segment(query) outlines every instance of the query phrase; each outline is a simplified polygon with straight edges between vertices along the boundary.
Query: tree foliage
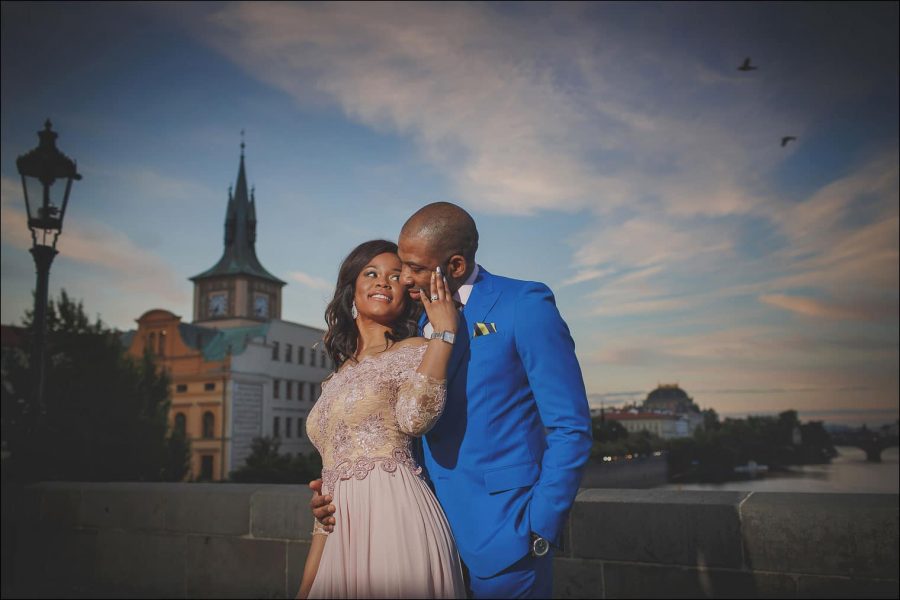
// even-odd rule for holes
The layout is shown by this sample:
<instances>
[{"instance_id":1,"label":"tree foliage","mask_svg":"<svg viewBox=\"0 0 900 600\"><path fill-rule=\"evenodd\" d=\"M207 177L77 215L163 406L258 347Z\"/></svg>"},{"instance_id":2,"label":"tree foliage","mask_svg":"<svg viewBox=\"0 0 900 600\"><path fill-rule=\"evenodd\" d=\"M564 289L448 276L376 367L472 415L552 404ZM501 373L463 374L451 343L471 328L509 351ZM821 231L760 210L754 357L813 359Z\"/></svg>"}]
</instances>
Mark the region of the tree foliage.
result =
<instances>
[{"instance_id":1,"label":"tree foliage","mask_svg":"<svg viewBox=\"0 0 900 600\"><path fill-rule=\"evenodd\" d=\"M642 431L631 433L619 422L611 419L599 418L593 418L592 423L594 442L591 455L595 458L606 456L645 455L664 449L667 444L660 437L648 431Z\"/></svg>"},{"instance_id":2,"label":"tree foliage","mask_svg":"<svg viewBox=\"0 0 900 600\"><path fill-rule=\"evenodd\" d=\"M254 438L251 447L251 453L241 467L230 473L231 481L245 483L307 483L313 479L320 477L322 465L319 455L315 453L305 456L301 454L294 456L279 453L280 439L266 436Z\"/></svg>"},{"instance_id":3,"label":"tree foliage","mask_svg":"<svg viewBox=\"0 0 900 600\"><path fill-rule=\"evenodd\" d=\"M21 480L138 481L182 480L188 469L189 445L183 435L168 432L167 415L170 405L168 376L158 368L148 353L137 361L125 354L119 333L106 327L99 318L91 324L80 302L74 302L63 289L58 301L48 301L45 361L45 415L36 421L32 410L34 389L29 352L14 349L3 356L3 432L10 454L3 467L3 479ZM29 310L22 324L30 328L33 316Z\"/></svg>"},{"instance_id":4,"label":"tree foliage","mask_svg":"<svg viewBox=\"0 0 900 600\"><path fill-rule=\"evenodd\" d=\"M826 463L837 454L829 434L818 420L801 424L796 410L783 411L777 417L763 416L751 416L744 419L726 419L721 422L713 408L703 411L703 426L696 429L692 437L663 439L647 431L629 433L617 422L600 418L593 419L594 443L591 456L596 459L606 456L646 455L652 452L666 451L670 477L683 480L722 481L733 477L735 467L754 461L773 469L780 469L792 465Z\"/></svg>"},{"instance_id":5,"label":"tree foliage","mask_svg":"<svg viewBox=\"0 0 900 600\"><path fill-rule=\"evenodd\" d=\"M713 427L698 428L692 438L670 440L668 457L671 475L707 481L716 481L733 477L734 467L746 464L752 461L773 469L781 469L791 465L826 463L837 454L829 435L820 422L801 424L795 410L781 412L777 417L765 416L751 416L744 419L727 419Z\"/></svg>"}]
</instances>

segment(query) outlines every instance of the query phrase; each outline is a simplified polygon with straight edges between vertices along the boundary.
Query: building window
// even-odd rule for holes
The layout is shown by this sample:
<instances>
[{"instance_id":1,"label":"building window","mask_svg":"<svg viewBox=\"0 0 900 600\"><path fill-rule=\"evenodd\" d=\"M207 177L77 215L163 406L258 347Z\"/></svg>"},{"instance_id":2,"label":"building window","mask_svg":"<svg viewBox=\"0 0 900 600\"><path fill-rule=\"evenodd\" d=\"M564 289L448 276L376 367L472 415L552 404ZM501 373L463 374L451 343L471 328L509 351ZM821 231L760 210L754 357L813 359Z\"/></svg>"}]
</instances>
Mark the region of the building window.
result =
<instances>
[{"instance_id":1,"label":"building window","mask_svg":"<svg viewBox=\"0 0 900 600\"><path fill-rule=\"evenodd\" d=\"M277 379L273 381L273 397L277 399L278 398L280 397L280 380Z\"/></svg>"},{"instance_id":2,"label":"building window","mask_svg":"<svg viewBox=\"0 0 900 600\"><path fill-rule=\"evenodd\" d=\"M204 390L207 391L214 391L215 389L215 383L213 382L208 382L204 384Z\"/></svg>"},{"instance_id":3,"label":"building window","mask_svg":"<svg viewBox=\"0 0 900 600\"><path fill-rule=\"evenodd\" d=\"M304 400L304 391L305 387L304 382L297 381L297 399L300 401Z\"/></svg>"},{"instance_id":4,"label":"building window","mask_svg":"<svg viewBox=\"0 0 900 600\"><path fill-rule=\"evenodd\" d=\"M315 383L311 382L309 384L310 401L314 401L316 400L315 389Z\"/></svg>"},{"instance_id":5,"label":"building window","mask_svg":"<svg viewBox=\"0 0 900 600\"><path fill-rule=\"evenodd\" d=\"M275 341L273 343L272 360L278 361L279 360L279 342Z\"/></svg>"},{"instance_id":6,"label":"building window","mask_svg":"<svg viewBox=\"0 0 900 600\"><path fill-rule=\"evenodd\" d=\"M287 362L291 362L292 360L292 350L293 348L291 344L286 344L285 355L285 361Z\"/></svg>"},{"instance_id":7,"label":"building window","mask_svg":"<svg viewBox=\"0 0 900 600\"><path fill-rule=\"evenodd\" d=\"M202 427L203 431L202 434L204 438L214 438L214 416L212 412L206 411L203 415L202 423Z\"/></svg>"},{"instance_id":8,"label":"building window","mask_svg":"<svg viewBox=\"0 0 900 600\"><path fill-rule=\"evenodd\" d=\"M293 381L287 379L286 384L286 398L287 400L291 400L293 396Z\"/></svg>"},{"instance_id":9,"label":"building window","mask_svg":"<svg viewBox=\"0 0 900 600\"><path fill-rule=\"evenodd\" d=\"M274 417L273 422L273 436L277 438L278 437L280 437L280 418L278 417Z\"/></svg>"},{"instance_id":10,"label":"building window","mask_svg":"<svg viewBox=\"0 0 900 600\"><path fill-rule=\"evenodd\" d=\"M200 479L206 481L211 481L213 477L213 455L201 455L201 468Z\"/></svg>"},{"instance_id":11,"label":"building window","mask_svg":"<svg viewBox=\"0 0 900 600\"><path fill-rule=\"evenodd\" d=\"M320 360L320 367L323 368L326 366L326 354L323 350L321 353Z\"/></svg>"},{"instance_id":12,"label":"building window","mask_svg":"<svg viewBox=\"0 0 900 600\"><path fill-rule=\"evenodd\" d=\"M297 436L298 438L302 438L304 434L303 429L303 418L297 418Z\"/></svg>"},{"instance_id":13,"label":"building window","mask_svg":"<svg viewBox=\"0 0 900 600\"><path fill-rule=\"evenodd\" d=\"M174 427L176 431L180 432L181 435L186 436L186 416L183 412L179 412L175 414Z\"/></svg>"},{"instance_id":14,"label":"building window","mask_svg":"<svg viewBox=\"0 0 900 600\"><path fill-rule=\"evenodd\" d=\"M290 417L286 417L285 422L285 437L287 438L291 438L292 430L292 418Z\"/></svg>"},{"instance_id":15,"label":"building window","mask_svg":"<svg viewBox=\"0 0 900 600\"><path fill-rule=\"evenodd\" d=\"M305 348L299 345L298 350L298 359L297 363L302 365L304 364L305 356Z\"/></svg>"},{"instance_id":16,"label":"building window","mask_svg":"<svg viewBox=\"0 0 900 600\"><path fill-rule=\"evenodd\" d=\"M156 340L156 336L155 332L149 334L148 349L151 354L155 351Z\"/></svg>"},{"instance_id":17,"label":"building window","mask_svg":"<svg viewBox=\"0 0 900 600\"><path fill-rule=\"evenodd\" d=\"M158 353L161 357L165 355L165 350L166 332L162 330L159 334L158 345Z\"/></svg>"},{"instance_id":18,"label":"building window","mask_svg":"<svg viewBox=\"0 0 900 600\"><path fill-rule=\"evenodd\" d=\"M179 393L183 393L187 392L188 387L187 384L177 384L176 387L176 392Z\"/></svg>"}]
</instances>

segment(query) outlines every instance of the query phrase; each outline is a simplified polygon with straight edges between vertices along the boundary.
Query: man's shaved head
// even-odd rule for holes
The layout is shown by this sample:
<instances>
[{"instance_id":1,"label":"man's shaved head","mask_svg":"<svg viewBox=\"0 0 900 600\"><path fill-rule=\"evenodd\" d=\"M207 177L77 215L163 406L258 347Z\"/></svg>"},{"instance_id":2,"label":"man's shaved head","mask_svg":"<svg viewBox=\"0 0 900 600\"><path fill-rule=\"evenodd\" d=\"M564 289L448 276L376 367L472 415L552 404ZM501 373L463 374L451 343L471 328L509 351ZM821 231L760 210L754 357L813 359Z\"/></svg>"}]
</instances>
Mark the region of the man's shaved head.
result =
<instances>
[{"instance_id":1,"label":"man's shaved head","mask_svg":"<svg viewBox=\"0 0 900 600\"><path fill-rule=\"evenodd\" d=\"M457 205L446 202L436 202L423 207L411 216L403 226L400 233L401 237L418 238L426 242L435 253L445 256L456 254L462 255L470 263L474 264L474 259L478 246L478 233L474 220L469 213Z\"/></svg>"}]
</instances>

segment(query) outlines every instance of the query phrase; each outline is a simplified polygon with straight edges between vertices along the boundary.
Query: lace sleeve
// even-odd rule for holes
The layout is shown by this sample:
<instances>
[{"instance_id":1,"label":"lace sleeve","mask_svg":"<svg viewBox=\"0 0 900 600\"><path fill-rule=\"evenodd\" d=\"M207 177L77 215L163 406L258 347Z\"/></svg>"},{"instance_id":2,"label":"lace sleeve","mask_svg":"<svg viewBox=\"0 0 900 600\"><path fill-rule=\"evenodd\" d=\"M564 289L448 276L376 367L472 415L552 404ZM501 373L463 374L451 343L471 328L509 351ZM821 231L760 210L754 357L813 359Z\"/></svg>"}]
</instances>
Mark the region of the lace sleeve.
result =
<instances>
[{"instance_id":1,"label":"lace sleeve","mask_svg":"<svg viewBox=\"0 0 900 600\"><path fill-rule=\"evenodd\" d=\"M324 527L318 520L314 518L314 526L311 533L313 535L329 535L329 532L324 529Z\"/></svg>"},{"instance_id":2,"label":"lace sleeve","mask_svg":"<svg viewBox=\"0 0 900 600\"><path fill-rule=\"evenodd\" d=\"M446 380L433 378L413 370L411 373L405 373L399 387L396 405L396 417L400 430L409 435L417 437L423 435L432 428L442 414L446 399Z\"/></svg>"}]
</instances>

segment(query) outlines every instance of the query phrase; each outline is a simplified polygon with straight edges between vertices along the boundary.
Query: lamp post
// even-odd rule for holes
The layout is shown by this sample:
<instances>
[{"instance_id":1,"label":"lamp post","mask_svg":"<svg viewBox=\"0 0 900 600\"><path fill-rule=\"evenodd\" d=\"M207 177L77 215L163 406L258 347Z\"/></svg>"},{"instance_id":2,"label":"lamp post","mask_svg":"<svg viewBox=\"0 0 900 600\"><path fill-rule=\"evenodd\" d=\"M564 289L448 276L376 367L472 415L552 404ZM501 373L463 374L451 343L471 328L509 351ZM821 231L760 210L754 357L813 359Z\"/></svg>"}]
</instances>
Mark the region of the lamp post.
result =
<instances>
[{"instance_id":1,"label":"lamp post","mask_svg":"<svg viewBox=\"0 0 900 600\"><path fill-rule=\"evenodd\" d=\"M38 132L39 146L17 158L16 165L21 177L29 227L33 243L30 251L35 261L37 276L32 332L33 337L32 360L35 389L32 409L33 413L32 425L37 426L45 412L44 399L44 353L49 270L57 251L56 244L61 231L72 182L81 179L74 162L56 148L57 133L51 130L52 124L48 118L43 131ZM64 190L60 190L60 186L53 187L56 180L65 180Z\"/></svg>"}]
</instances>

